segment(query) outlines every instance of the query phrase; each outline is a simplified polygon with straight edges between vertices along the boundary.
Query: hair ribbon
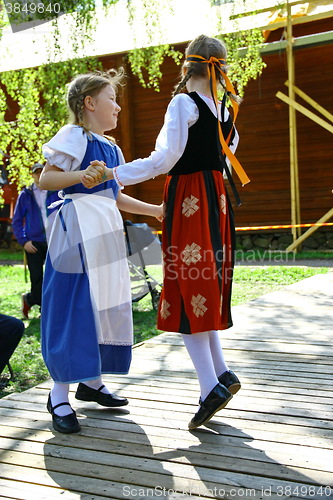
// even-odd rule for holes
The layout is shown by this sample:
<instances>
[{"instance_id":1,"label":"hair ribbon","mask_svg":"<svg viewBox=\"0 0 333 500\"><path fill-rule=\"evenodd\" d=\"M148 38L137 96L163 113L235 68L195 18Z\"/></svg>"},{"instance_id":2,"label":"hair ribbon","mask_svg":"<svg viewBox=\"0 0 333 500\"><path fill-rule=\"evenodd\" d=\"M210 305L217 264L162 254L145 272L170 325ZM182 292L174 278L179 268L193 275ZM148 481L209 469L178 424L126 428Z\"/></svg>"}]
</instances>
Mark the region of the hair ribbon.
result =
<instances>
[{"instance_id":1,"label":"hair ribbon","mask_svg":"<svg viewBox=\"0 0 333 500\"><path fill-rule=\"evenodd\" d=\"M207 64L208 73L208 77L210 81L211 90L213 99L216 109L218 109L217 84L216 77L216 70L222 76L225 82L227 92L229 93L236 94L235 90L226 73L223 69L226 65L226 61L224 59L220 59L213 57L206 59L199 55L190 55L186 57L186 61L191 62ZM228 146L230 139L232 128L227 139L225 139L222 132L220 120L218 120L218 132L219 138L223 152L228 158L231 164L234 168L243 186L249 182L250 180L238 160ZM238 114L238 103L231 99L233 110L233 127Z\"/></svg>"}]
</instances>

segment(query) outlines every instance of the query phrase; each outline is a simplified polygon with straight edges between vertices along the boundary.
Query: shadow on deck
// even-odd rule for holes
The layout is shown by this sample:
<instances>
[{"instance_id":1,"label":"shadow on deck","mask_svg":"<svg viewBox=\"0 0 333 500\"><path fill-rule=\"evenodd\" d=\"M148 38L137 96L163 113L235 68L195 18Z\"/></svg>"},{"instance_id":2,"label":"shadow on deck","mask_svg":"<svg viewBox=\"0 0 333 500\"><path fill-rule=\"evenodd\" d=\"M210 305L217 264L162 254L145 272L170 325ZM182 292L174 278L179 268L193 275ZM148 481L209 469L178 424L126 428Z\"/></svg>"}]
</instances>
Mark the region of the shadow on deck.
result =
<instances>
[{"instance_id":1,"label":"shadow on deck","mask_svg":"<svg viewBox=\"0 0 333 500\"><path fill-rule=\"evenodd\" d=\"M13 394L0 400L0 499L41 500L63 499L67 500L136 499L237 499L269 499L302 498L324 500L333 496L333 411L332 407L333 357L332 337L333 329L333 272L312 277L233 309L235 327L221 334L228 365L241 377L242 389L223 410L214 416L207 426L188 432L187 425L197 408L199 390L192 366L178 334L165 333L135 347L130 375L104 377L112 390L128 397L131 402L127 408L115 410L99 408L95 404L76 401L72 392L72 401L82 425L82 431L75 435L64 435L54 432L45 406L51 380L20 394Z\"/></svg>"}]
</instances>

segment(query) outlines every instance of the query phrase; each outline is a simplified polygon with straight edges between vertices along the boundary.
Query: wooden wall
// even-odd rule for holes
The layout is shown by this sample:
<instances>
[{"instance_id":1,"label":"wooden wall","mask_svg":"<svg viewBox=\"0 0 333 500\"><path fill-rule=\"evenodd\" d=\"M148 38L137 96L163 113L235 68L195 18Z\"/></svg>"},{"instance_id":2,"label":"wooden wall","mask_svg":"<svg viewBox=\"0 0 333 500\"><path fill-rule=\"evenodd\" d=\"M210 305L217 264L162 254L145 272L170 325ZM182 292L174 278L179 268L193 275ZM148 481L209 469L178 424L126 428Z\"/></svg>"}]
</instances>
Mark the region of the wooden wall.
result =
<instances>
[{"instance_id":1,"label":"wooden wall","mask_svg":"<svg viewBox=\"0 0 333 500\"><path fill-rule=\"evenodd\" d=\"M287 95L288 89L284 84L287 79L287 70L286 53L282 52L264 57L267 67L260 78L248 84L237 124L241 139L238 151L238 158L245 167L252 182L241 190L244 204L237 210L236 220L238 225L275 224L290 224L289 126L288 117L288 106L275 96L279 90ZM297 133L300 189L301 219L303 223L314 222L332 207L333 199L331 191L333 187L333 160L332 135L327 131L302 114L297 112ZM329 111L333 112L333 45L321 46L295 50L295 63L296 85ZM309 27L305 24L294 29L294 36L306 35ZM302 99L296 98L299 103L309 107ZM282 33L276 32L273 37L279 39Z\"/></svg>"},{"instance_id":2,"label":"wooden wall","mask_svg":"<svg viewBox=\"0 0 333 500\"><path fill-rule=\"evenodd\" d=\"M264 56L267 67L258 79L248 84L237 121L240 140L237 155L252 181L243 188L238 185L243 205L235 209L237 227L290 223L289 125L288 120L288 106L276 97L278 90L286 94L288 90L284 83L287 79L287 65L285 51ZM122 108L117 129L113 132L127 160L148 156L153 149L173 89L178 80L180 69L169 57L162 66L163 79L160 85L160 92L144 88L126 65L126 54L114 54L100 58L105 68L124 66L128 74L127 83L119 92L118 101ZM333 157L332 134L301 114L297 112L298 146L300 182L301 218L303 223L315 222L333 206ZM295 49L296 85L333 114L333 42L325 45ZM161 203L165 176L161 175L153 180L125 188L125 192L138 198L153 203ZM331 30L332 19L294 26L294 37ZM157 229L161 228L160 223L154 219L127 214L123 215L135 222L145 222ZM10 101L5 120L13 120L16 113L15 104ZM282 39L282 29L271 32L268 42ZM176 47L184 52L185 43ZM301 99L297 98L300 103L307 106Z\"/></svg>"},{"instance_id":3,"label":"wooden wall","mask_svg":"<svg viewBox=\"0 0 333 500\"><path fill-rule=\"evenodd\" d=\"M267 67L258 79L248 84L237 122L240 140L237 156L251 179L251 183L239 189L243 204L236 209L236 227L290 223L289 131L288 116L288 106L275 96L279 90L287 94L288 90L284 83L287 79L286 53L282 52L264 56ZM126 87L119 93L119 102L122 107L118 126L115 135L128 160L149 155L153 148L174 86L178 79L179 67L169 58L163 65L163 79L160 93L142 87L136 78L128 71L129 76ZM303 223L314 222L332 207L333 171L333 158L332 135L309 119L297 112L298 143L301 209L301 219ZM333 109L333 44L295 49L296 85L332 113ZM159 203L162 197L165 175L126 189L125 192L146 201ZM294 36L326 31L330 29L331 20L294 26ZM103 58L104 67L124 65L123 54ZM161 225L153 219L123 214L134 221L144 221L159 230ZM271 33L268 41L280 40L282 29ZM176 47L183 51L185 44ZM308 106L298 97L300 103Z\"/></svg>"}]
</instances>

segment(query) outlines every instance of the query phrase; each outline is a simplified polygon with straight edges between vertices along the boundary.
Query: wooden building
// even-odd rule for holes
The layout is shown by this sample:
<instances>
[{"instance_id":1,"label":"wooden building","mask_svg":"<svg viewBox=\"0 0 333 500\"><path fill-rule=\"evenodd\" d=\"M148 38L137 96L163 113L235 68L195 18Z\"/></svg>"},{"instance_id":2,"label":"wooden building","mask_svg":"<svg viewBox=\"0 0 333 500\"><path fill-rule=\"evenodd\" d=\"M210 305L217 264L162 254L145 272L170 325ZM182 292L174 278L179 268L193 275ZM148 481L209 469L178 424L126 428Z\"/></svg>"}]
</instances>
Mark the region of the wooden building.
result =
<instances>
[{"instance_id":1,"label":"wooden building","mask_svg":"<svg viewBox=\"0 0 333 500\"><path fill-rule=\"evenodd\" d=\"M289 131L288 105L275 96L278 91L289 93L285 83L288 78L286 50L272 49L272 53L264 54L263 59L267 65L261 76L247 85L237 122L240 139L237 156L252 181L244 187L239 187L242 203L236 210L236 227L291 224ZM143 88L136 77L129 72L128 83L118 98L122 109L115 135L127 160L148 156L153 149L157 135L163 123L164 114L179 74L179 68L170 58L164 62L160 92ZM333 169L333 154L332 135L307 117L297 112L297 131L301 219L302 223L314 223L332 207ZM333 113L333 33L323 40L309 41L294 48L296 86L329 111ZM125 192L146 201L159 202L162 197L165 175L135 186L127 187ZM331 31L333 27L333 18L319 20L293 26L293 34L295 38ZM101 57L104 67L125 65L125 53ZM270 33L266 42L273 42L283 38L283 27ZM130 215L132 221L145 221L159 230L160 224L148 218ZM183 52L186 44L175 46Z\"/></svg>"},{"instance_id":2,"label":"wooden building","mask_svg":"<svg viewBox=\"0 0 333 500\"><path fill-rule=\"evenodd\" d=\"M260 77L248 83L236 123L240 136L237 156L252 181L243 188L235 178L243 204L235 209L237 227L287 225L291 223L289 124L289 106L275 95L279 92L289 94L285 83L288 78L286 48L277 49L273 42L271 48L266 49L263 58L267 66ZM127 84L120 92L118 100L122 108L114 135L123 151L127 161L140 157L146 157L153 150L156 138L163 123L164 114L171 97L172 91L179 78L180 67L170 58L165 59L162 69L163 78L160 84L160 92L143 88L136 77L131 72L126 60L127 52L100 56L104 68L124 66L128 75ZM301 223L314 223L332 208L333 170L332 134L304 115L297 112L297 130ZM333 16L309 22L298 20L293 27L293 35L296 40L303 39L302 43L294 46L295 78L296 86L333 114ZM134 186L126 187L125 192L145 201L159 203L162 198L165 175ZM130 214L123 215L135 222L145 222L157 229L161 229L161 224L154 219ZM283 40L284 26L269 33L266 43ZM17 111L15 103L11 102L5 119L13 120ZM175 45L178 50L184 52L186 43ZM315 34L327 34L315 38ZM302 101L298 96L296 101Z\"/></svg>"}]
</instances>

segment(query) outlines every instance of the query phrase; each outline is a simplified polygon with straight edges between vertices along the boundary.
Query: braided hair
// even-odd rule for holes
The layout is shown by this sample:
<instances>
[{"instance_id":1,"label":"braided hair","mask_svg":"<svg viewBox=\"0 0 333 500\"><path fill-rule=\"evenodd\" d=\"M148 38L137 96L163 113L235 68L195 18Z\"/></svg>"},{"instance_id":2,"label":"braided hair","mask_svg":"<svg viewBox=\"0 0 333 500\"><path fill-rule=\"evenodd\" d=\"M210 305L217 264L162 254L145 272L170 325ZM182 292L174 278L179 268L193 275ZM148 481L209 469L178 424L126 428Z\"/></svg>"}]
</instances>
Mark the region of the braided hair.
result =
<instances>
[{"instance_id":1,"label":"braided hair","mask_svg":"<svg viewBox=\"0 0 333 500\"><path fill-rule=\"evenodd\" d=\"M116 89L121 83L124 73L124 68L119 68L118 70L112 69L106 72L94 72L78 75L69 85L67 95L67 104L70 116L70 120L73 124L78 125L85 129L84 122L84 103L85 97L98 95L105 86L110 85Z\"/></svg>"},{"instance_id":2,"label":"braided hair","mask_svg":"<svg viewBox=\"0 0 333 500\"><path fill-rule=\"evenodd\" d=\"M186 59L189 54L195 54L202 57L207 60L211 57L226 60L227 52L225 45L219 39L210 37L204 35L200 35L190 43L185 50L185 61L182 66L181 73L181 80L173 92L173 96L181 92L185 87L187 82L192 76L207 77L207 65L200 62L187 61ZM225 82L221 74L217 72L217 80L226 92ZM242 100L237 95L227 92L228 96L239 104ZM227 72L227 68L225 65L224 68L225 73Z\"/></svg>"}]
</instances>

